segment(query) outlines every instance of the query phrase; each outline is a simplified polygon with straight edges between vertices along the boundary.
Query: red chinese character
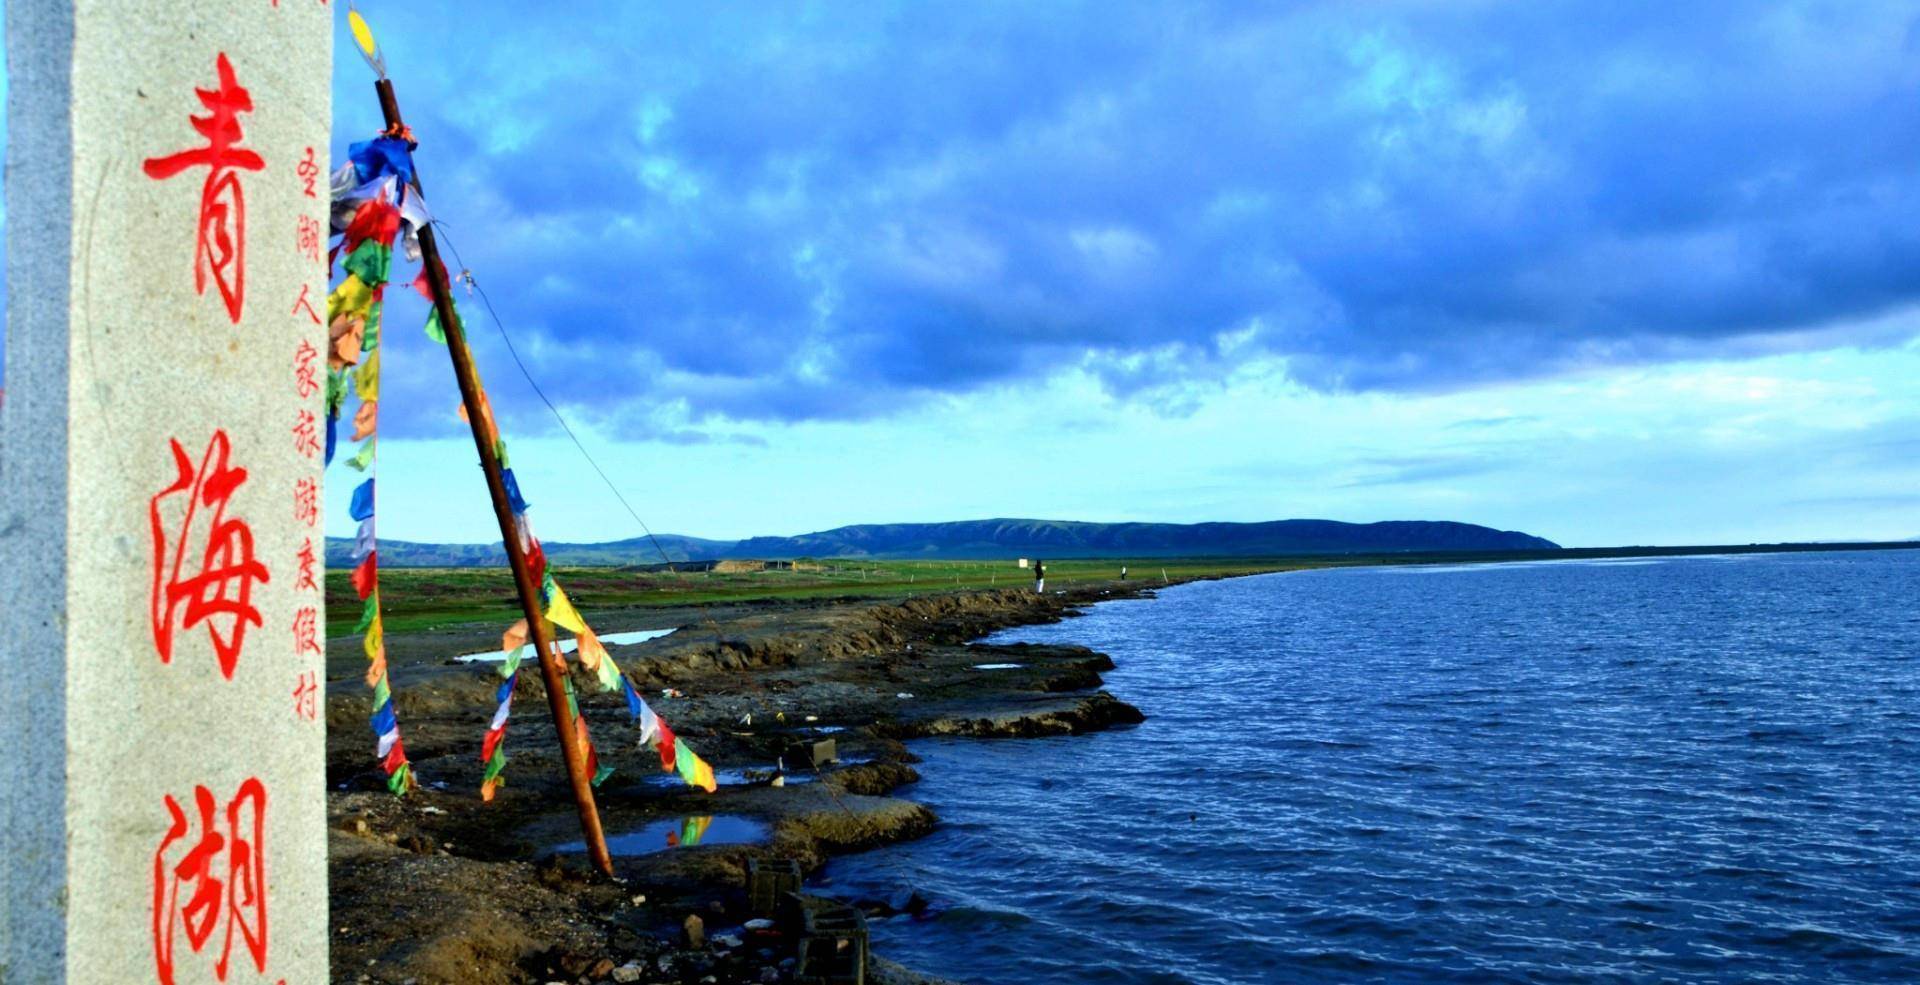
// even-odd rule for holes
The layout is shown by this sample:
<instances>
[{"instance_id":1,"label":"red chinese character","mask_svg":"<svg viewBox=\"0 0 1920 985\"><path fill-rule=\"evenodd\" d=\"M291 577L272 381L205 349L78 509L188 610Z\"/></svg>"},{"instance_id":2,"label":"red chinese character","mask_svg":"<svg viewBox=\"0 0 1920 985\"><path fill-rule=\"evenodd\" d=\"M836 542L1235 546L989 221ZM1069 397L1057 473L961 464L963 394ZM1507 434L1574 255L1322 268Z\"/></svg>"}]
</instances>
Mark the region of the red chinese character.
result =
<instances>
[{"instance_id":1,"label":"red chinese character","mask_svg":"<svg viewBox=\"0 0 1920 985\"><path fill-rule=\"evenodd\" d=\"M294 492L294 518L310 527L316 523L318 518L318 493L317 484L311 477L304 477L296 481Z\"/></svg>"},{"instance_id":2,"label":"red chinese character","mask_svg":"<svg viewBox=\"0 0 1920 985\"><path fill-rule=\"evenodd\" d=\"M309 299L310 286L302 283L301 293L290 313L298 313L303 307L314 324L321 324L321 319Z\"/></svg>"},{"instance_id":3,"label":"red chinese character","mask_svg":"<svg viewBox=\"0 0 1920 985\"><path fill-rule=\"evenodd\" d=\"M317 612L313 606L304 606L297 610L293 622L296 656L303 656L308 653L324 653L323 649L317 642Z\"/></svg>"},{"instance_id":4,"label":"red chinese character","mask_svg":"<svg viewBox=\"0 0 1920 985\"><path fill-rule=\"evenodd\" d=\"M302 408L297 411L296 422L291 430L295 451L311 459L320 453L320 443L316 427L316 419L310 410Z\"/></svg>"},{"instance_id":5,"label":"red chinese character","mask_svg":"<svg viewBox=\"0 0 1920 985\"><path fill-rule=\"evenodd\" d=\"M223 833L213 794L204 786L195 785L194 800L200 836L189 843L182 842L193 828L173 795L162 797L172 821L153 858L152 933L157 976L162 985L174 985L176 932L183 930L191 953L201 953L224 923L220 953L213 968L218 981L227 979L236 929L257 970L264 973L268 938L267 892L262 851L267 794L257 777L244 781L226 806ZM188 895L183 910L180 897L184 887Z\"/></svg>"},{"instance_id":6,"label":"red chinese character","mask_svg":"<svg viewBox=\"0 0 1920 985\"><path fill-rule=\"evenodd\" d=\"M300 398L307 399L320 389L315 364L318 357L318 350L313 347L309 341L303 338L296 349L294 361L296 390Z\"/></svg>"},{"instance_id":7,"label":"red chinese character","mask_svg":"<svg viewBox=\"0 0 1920 985\"><path fill-rule=\"evenodd\" d=\"M296 247L299 254L315 262L321 260L321 246L324 238L321 234L319 223L310 216L302 215L297 219Z\"/></svg>"},{"instance_id":8,"label":"red chinese character","mask_svg":"<svg viewBox=\"0 0 1920 985\"><path fill-rule=\"evenodd\" d=\"M296 591L305 590L320 591L317 581L318 562L312 539L309 535L296 555L297 565L296 581L294 587Z\"/></svg>"},{"instance_id":9,"label":"red chinese character","mask_svg":"<svg viewBox=\"0 0 1920 985\"><path fill-rule=\"evenodd\" d=\"M190 629L205 621L222 676L231 679L243 646L248 624L262 626L261 614L250 602L254 584L269 582L269 570L255 558L252 530L245 520L225 516L230 499L247 478L246 469L229 467L230 443L224 430L216 430L197 469L178 441L169 439L176 469L175 481L152 498L149 509L154 552L150 615L157 651L163 663L171 662L174 629ZM162 505L185 492L184 510L170 543ZM195 525L207 508L212 512L203 529ZM190 557L198 566L186 571Z\"/></svg>"},{"instance_id":10,"label":"red chinese character","mask_svg":"<svg viewBox=\"0 0 1920 985\"><path fill-rule=\"evenodd\" d=\"M307 671L299 679L292 693L294 700L295 717L308 721L314 721L317 717L317 683L315 675L312 671Z\"/></svg>"},{"instance_id":11,"label":"red chinese character","mask_svg":"<svg viewBox=\"0 0 1920 985\"><path fill-rule=\"evenodd\" d=\"M209 275L215 281L233 323L238 324L244 300L245 264L245 214L243 190L236 169L262 171L265 161L254 151L234 146L245 138L238 117L253 110L249 92L239 85L227 56L221 52L217 58L218 89L194 89L207 112L206 116L189 116L192 128L207 140L207 146L144 160L144 171L151 179L165 180L188 168L204 166L209 169L202 191L195 252L195 292L204 294Z\"/></svg>"},{"instance_id":12,"label":"red chinese character","mask_svg":"<svg viewBox=\"0 0 1920 985\"><path fill-rule=\"evenodd\" d=\"M309 146L304 149L304 158L296 165L296 172L304 184L304 193L306 197L317 198L315 183L321 170L315 159L315 151L313 147Z\"/></svg>"}]
</instances>

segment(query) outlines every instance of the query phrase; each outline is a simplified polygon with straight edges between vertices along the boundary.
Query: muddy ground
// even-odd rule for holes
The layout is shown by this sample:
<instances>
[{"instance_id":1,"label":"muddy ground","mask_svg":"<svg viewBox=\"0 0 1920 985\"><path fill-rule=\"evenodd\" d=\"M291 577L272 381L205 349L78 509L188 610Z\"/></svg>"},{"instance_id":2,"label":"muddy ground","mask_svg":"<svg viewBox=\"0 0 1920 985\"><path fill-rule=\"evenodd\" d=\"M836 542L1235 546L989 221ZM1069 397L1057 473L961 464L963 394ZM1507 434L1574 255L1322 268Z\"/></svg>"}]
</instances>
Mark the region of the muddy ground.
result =
<instances>
[{"instance_id":1,"label":"muddy ground","mask_svg":"<svg viewBox=\"0 0 1920 985\"><path fill-rule=\"evenodd\" d=\"M1113 584L1042 596L1015 590L960 592L895 602L783 602L675 611L583 609L601 636L632 629L679 627L670 637L610 649L656 709L722 776L719 792L707 795L663 774L654 751L638 747L620 695L595 692L591 678L576 668L574 682L601 761L616 771L596 792L608 836L691 815L739 816L766 826L763 843L690 847L615 858L615 880L592 872L577 849L580 833L537 666L521 669L507 741L508 783L491 804L480 801L480 743L493 711L497 672L486 665L450 664L449 655L498 647L498 627L478 626L388 637L389 660L406 747L422 786L404 799L387 794L374 759L358 637L329 641L328 751L333 980L340 983L687 982L786 981L780 956L733 943L745 918L744 873L748 858L793 858L811 873L832 855L925 835L939 822L930 809L891 793L918 777L903 739L932 735L1016 737L1084 732L1142 720L1138 710L1099 689L1110 659L1083 647L971 644L995 629L1064 619L1091 602L1146 592L1145 586ZM781 787L760 776L795 741L833 737L841 763L814 770L793 761ZM926 981L878 956L873 981ZM709 942L701 948L685 946L683 923L700 916ZM1021 663L1018 669L976 670L983 663Z\"/></svg>"}]
</instances>

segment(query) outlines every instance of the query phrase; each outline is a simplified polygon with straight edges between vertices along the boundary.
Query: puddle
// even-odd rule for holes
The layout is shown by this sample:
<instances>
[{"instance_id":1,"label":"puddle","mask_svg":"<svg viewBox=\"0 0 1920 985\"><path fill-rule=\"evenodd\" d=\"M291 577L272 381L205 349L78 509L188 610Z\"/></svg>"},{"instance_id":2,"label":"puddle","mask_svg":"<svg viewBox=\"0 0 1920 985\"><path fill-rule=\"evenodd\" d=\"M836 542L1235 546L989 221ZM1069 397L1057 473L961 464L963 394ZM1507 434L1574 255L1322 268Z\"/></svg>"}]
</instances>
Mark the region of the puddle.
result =
<instances>
[{"instance_id":1,"label":"puddle","mask_svg":"<svg viewBox=\"0 0 1920 985\"><path fill-rule=\"evenodd\" d=\"M983 671L1021 669L1027 665L1021 663L985 663L973 665L973 669Z\"/></svg>"},{"instance_id":2,"label":"puddle","mask_svg":"<svg viewBox=\"0 0 1920 985\"><path fill-rule=\"evenodd\" d=\"M770 763L768 767L752 770L753 776L748 775L749 770L736 768L715 768L715 783L721 787L756 785L765 785L771 777L772 768ZM685 790L685 782L675 774L662 772L646 774L639 782L648 788L672 791ZM795 769L785 773L784 785L793 786L813 782L818 776L810 769L803 770ZM850 766L872 761L872 756L841 756L835 766Z\"/></svg>"},{"instance_id":3,"label":"puddle","mask_svg":"<svg viewBox=\"0 0 1920 985\"><path fill-rule=\"evenodd\" d=\"M708 845L753 844L765 841L771 832L767 824L758 820L736 815L691 815L655 821L637 830L606 836L609 853L618 856L636 856L652 854L672 849ZM554 851L562 853L583 853L585 849L581 840L560 844Z\"/></svg>"},{"instance_id":4,"label":"puddle","mask_svg":"<svg viewBox=\"0 0 1920 985\"><path fill-rule=\"evenodd\" d=\"M603 644L610 645L634 644L662 637L673 633L675 629L650 629L600 635L599 639ZM503 651L496 649L487 651L457 655L452 658L455 662L465 663L486 662L502 662L506 656ZM562 653L573 652L577 647L577 642L571 638L560 642L559 647Z\"/></svg>"}]
</instances>

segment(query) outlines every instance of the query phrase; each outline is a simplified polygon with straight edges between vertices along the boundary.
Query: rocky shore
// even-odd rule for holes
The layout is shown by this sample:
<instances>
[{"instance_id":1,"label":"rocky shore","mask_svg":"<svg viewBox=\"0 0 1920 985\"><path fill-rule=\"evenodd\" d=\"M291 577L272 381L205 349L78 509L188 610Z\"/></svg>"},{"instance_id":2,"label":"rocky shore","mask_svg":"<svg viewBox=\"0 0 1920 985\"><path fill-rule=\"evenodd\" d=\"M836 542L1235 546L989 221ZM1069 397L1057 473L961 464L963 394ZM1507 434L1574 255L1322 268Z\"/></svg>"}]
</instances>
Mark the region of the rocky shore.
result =
<instances>
[{"instance_id":1,"label":"rocky shore","mask_svg":"<svg viewBox=\"0 0 1920 985\"><path fill-rule=\"evenodd\" d=\"M619 696L597 693L581 671L574 681L602 763L616 769L597 794L609 841L645 854L615 854L616 880L591 872L578 850L579 831L537 668L522 668L508 740L508 784L491 804L480 801L480 748L498 678L489 666L451 663L448 655L497 647L497 628L482 626L388 638L389 657L407 749L423 786L404 799L386 794L370 752L357 637L331 640L328 754L333 981L342 983L735 982L785 981L787 967L741 940L746 861L790 857L811 873L830 856L924 835L938 822L932 810L892 793L919 778L904 739L937 735L1008 738L1079 733L1142 721L1140 711L1100 689L1109 658L1082 647L970 643L1001 628L1061 620L1091 603L1150 591L1138 583L1107 583L1044 596L1017 590L949 593L896 602L788 602L678 610L588 611L603 636L629 629L679 627L671 636L611 649L660 713L713 764L723 785L710 795L661 773L655 752L639 747ZM769 783L771 769L795 744L831 738L839 762L819 767L789 760L780 786ZM927 981L876 956L871 981ZM701 838L705 817L721 819L700 846L666 849L668 837ZM717 845L722 827L751 834L739 843ZM689 941L690 916L702 932Z\"/></svg>"}]
</instances>

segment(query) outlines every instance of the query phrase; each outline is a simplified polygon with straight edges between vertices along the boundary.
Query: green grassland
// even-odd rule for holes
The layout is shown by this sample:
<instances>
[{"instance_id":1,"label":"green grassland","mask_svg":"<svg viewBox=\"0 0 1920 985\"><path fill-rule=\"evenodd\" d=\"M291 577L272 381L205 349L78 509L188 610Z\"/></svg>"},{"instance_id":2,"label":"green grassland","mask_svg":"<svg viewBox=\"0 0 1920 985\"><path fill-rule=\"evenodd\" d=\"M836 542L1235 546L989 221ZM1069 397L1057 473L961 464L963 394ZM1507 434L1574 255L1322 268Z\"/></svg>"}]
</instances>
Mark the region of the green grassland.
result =
<instances>
[{"instance_id":1,"label":"green grassland","mask_svg":"<svg viewBox=\"0 0 1920 985\"><path fill-rule=\"evenodd\" d=\"M885 599L964 589L1031 587L1033 573L1010 560L882 560L849 558L799 561L794 568L745 572L671 571L605 567L555 567L556 577L581 609L661 608L827 598ZM1306 555L1265 558L1048 559L1049 589L1098 587L1118 581L1121 564L1127 564L1132 582L1150 584L1313 568L1393 564L1444 564L1801 551L1916 549L1918 542L1849 544L1768 544L1564 549L1535 551ZM383 568L380 572L383 621L388 634L470 623L508 623L521 613L510 575L505 568L460 567L456 568ZM330 636L351 633L362 611L344 569L326 572L327 631Z\"/></svg>"},{"instance_id":2,"label":"green grassland","mask_svg":"<svg viewBox=\"0 0 1920 985\"><path fill-rule=\"evenodd\" d=\"M732 573L655 571L609 568L555 568L556 577L575 604L584 609L693 606L766 600L836 598L895 598L960 589L1031 587L1034 574L1010 561L828 559L802 562L795 569ZM505 568L383 568L380 572L383 623L388 634L474 622L510 622L521 613L510 575ZM1160 559L1128 564L1130 579L1150 583L1233 576L1336 563L1335 559L1221 559ZM1048 560L1049 589L1118 581L1122 560ZM362 609L343 569L326 573L328 635L351 634Z\"/></svg>"}]
</instances>

